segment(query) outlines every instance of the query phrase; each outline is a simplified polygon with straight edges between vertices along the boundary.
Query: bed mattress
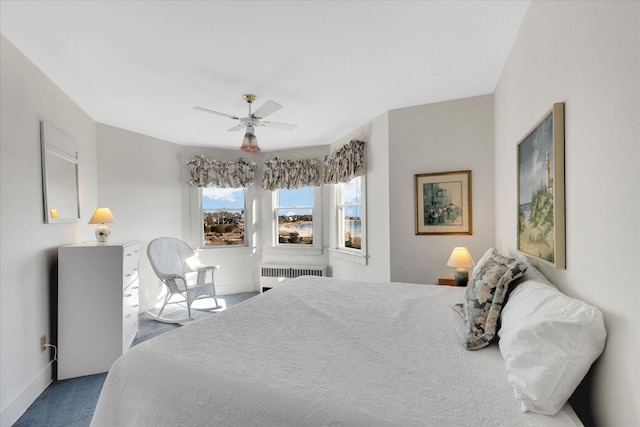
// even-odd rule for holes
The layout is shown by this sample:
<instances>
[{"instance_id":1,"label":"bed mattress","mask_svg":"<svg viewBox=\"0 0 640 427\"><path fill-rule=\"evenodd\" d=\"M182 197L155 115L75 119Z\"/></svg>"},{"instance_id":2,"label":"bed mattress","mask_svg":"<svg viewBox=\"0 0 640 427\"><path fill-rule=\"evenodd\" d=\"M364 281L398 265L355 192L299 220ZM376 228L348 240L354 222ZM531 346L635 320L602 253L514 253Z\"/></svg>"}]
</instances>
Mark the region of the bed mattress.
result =
<instances>
[{"instance_id":1,"label":"bed mattress","mask_svg":"<svg viewBox=\"0 0 640 427\"><path fill-rule=\"evenodd\" d=\"M464 299L464 288L400 283L367 283L324 278L304 277L292 280L223 312L189 324L134 347L117 360L108 374L91 426L320 426L333 425L356 426L572 426L583 425L568 404L554 417L522 412L506 377L503 360L496 344L475 352L463 349L464 321L451 307Z\"/></svg>"}]
</instances>

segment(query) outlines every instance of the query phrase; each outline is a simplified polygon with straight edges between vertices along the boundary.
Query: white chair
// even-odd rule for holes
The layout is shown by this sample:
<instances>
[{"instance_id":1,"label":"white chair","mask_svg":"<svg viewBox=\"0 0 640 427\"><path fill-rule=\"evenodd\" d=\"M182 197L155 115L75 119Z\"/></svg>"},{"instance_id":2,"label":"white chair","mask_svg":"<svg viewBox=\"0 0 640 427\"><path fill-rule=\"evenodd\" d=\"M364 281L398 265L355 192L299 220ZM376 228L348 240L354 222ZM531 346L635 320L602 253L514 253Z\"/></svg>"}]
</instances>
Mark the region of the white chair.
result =
<instances>
[{"instance_id":1,"label":"white chair","mask_svg":"<svg viewBox=\"0 0 640 427\"><path fill-rule=\"evenodd\" d=\"M196 256L192 248L182 240L170 237L161 237L151 241L147 248L147 254L152 267L158 278L168 289L164 302L157 315L147 310L147 314L159 321L167 323L177 323L193 319L191 315L192 303L197 299L211 297L215 302L215 306L201 308L197 310L210 310L220 308L216 296L214 281L214 271L220 267L216 265L203 265ZM173 319L161 316L165 308L174 295L183 297L177 302L182 303L186 300L188 319ZM211 281L206 281L209 271Z\"/></svg>"}]
</instances>

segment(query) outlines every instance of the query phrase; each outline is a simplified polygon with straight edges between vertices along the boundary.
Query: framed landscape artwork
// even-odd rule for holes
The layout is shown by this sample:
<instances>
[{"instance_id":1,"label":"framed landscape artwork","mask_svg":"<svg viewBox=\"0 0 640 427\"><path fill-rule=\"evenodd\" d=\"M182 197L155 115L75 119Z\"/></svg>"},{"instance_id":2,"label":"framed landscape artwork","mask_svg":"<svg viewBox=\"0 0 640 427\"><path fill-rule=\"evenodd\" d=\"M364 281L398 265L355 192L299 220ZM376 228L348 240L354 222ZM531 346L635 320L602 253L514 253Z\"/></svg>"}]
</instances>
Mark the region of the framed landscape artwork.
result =
<instances>
[{"instance_id":1,"label":"framed landscape artwork","mask_svg":"<svg viewBox=\"0 0 640 427\"><path fill-rule=\"evenodd\" d=\"M416 230L416 235L436 235L451 234L472 235L472 223L471 170L439 173L431 173L415 175Z\"/></svg>"},{"instance_id":2,"label":"framed landscape artwork","mask_svg":"<svg viewBox=\"0 0 640 427\"><path fill-rule=\"evenodd\" d=\"M518 145L518 213L517 248L519 252L542 261L557 268L565 268L565 209L564 178L564 103L555 103L551 108Z\"/></svg>"}]
</instances>

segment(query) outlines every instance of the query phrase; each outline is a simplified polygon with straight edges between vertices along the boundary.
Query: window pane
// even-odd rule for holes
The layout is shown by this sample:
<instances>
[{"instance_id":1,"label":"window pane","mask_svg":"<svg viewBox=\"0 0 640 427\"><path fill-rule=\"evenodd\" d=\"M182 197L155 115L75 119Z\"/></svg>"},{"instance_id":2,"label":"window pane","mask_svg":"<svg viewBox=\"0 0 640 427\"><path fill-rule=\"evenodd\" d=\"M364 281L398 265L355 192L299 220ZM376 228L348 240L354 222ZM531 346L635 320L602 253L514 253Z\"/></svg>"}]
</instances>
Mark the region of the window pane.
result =
<instances>
[{"instance_id":1,"label":"window pane","mask_svg":"<svg viewBox=\"0 0 640 427\"><path fill-rule=\"evenodd\" d=\"M278 244L313 244L313 211L312 209L314 204L313 187L303 187L296 189L282 189L278 190L278 206L276 209L276 214L278 222L277 227L277 240Z\"/></svg>"},{"instance_id":2,"label":"window pane","mask_svg":"<svg viewBox=\"0 0 640 427\"><path fill-rule=\"evenodd\" d=\"M210 246L245 245L244 191L244 189L233 189L209 187L202 190L202 204L203 224L204 246Z\"/></svg>"},{"instance_id":3,"label":"window pane","mask_svg":"<svg viewBox=\"0 0 640 427\"><path fill-rule=\"evenodd\" d=\"M244 189L240 188L238 189L209 187L202 189L202 209L221 208L229 208L244 209Z\"/></svg>"},{"instance_id":4,"label":"window pane","mask_svg":"<svg viewBox=\"0 0 640 427\"><path fill-rule=\"evenodd\" d=\"M342 184L342 203L340 207L339 216L342 222L341 226L340 247L345 248L360 250L362 249L362 193L361 177L356 177L349 182Z\"/></svg>"},{"instance_id":5,"label":"window pane","mask_svg":"<svg viewBox=\"0 0 640 427\"><path fill-rule=\"evenodd\" d=\"M313 187L302 187L304 188L292 189L283 189L279 190L278 195L279 207L313 207Z\"/></svg>"},{"instance_id":6,"label":"window pane","mask_svg":"<svg viewBox=\"0 0 640 427\"><path fill-rule=\"evenodd\" d=\"M356 177L347 183L343 184L344 204L361 204L361 177Z\"/></svg>"},{"instance_id":7,"label":"window pane","mask_svg":"<svg viewBox=\"0 0 640 427\"><path fill-rule=\"evenodd\" d=\"M343 246L346 248L361 249L362 234L361 223L361 206L352 207L345 207L344 211L344 221L343 225L344 235Z\"/></svg>"}]
</instances>

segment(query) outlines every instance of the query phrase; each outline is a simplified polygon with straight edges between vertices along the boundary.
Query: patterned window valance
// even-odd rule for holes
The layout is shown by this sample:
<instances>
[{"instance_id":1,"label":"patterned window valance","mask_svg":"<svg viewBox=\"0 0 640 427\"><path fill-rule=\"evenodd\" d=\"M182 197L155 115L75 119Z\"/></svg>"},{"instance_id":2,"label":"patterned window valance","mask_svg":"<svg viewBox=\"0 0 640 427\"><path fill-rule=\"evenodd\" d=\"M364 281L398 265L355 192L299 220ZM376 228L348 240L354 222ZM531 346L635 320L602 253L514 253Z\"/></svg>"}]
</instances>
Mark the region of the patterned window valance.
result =
<instances>
[{"instance_id":1,"label":"patterned window valance","mask_svg":"<svg viewBox=\"0 0 640 427\"><path fill-rule=\"evenodd\" d=\"M287 160L276 158L264 162L264 172L262 186L264 190L292 189L310 186L320 186L321 182L320 171L320 162L318 159L296 160Z\"/></svg>"},{"instance_id":2,"label":"patterned window valance","mask_svg":"<svg viewBox=\"0 0 640 427\"><path fill-rule=\"evenodd\" d=\"M255 183L255 174L256 164L242 159L235 161L229 161L209 160L205 155L195 157L186 164L190 167L190 179L188 183L193 186L206 187L233 188L241 188L246 187Z\"/></svg>"},{"instance_id":3,"label":"patterned window valance","mask_svg":"<svg viewBox=\"0 0 640 427\"><path fill-rule=\"evenodd\" d=\"M349 182L354 178L365 174L366 170L365 151L366 147L366 143L361 141L352 140L337 151L331 155L325 156L324 160L325 166L323 184L333 184Z\"/></svg>"}]
</instances>

